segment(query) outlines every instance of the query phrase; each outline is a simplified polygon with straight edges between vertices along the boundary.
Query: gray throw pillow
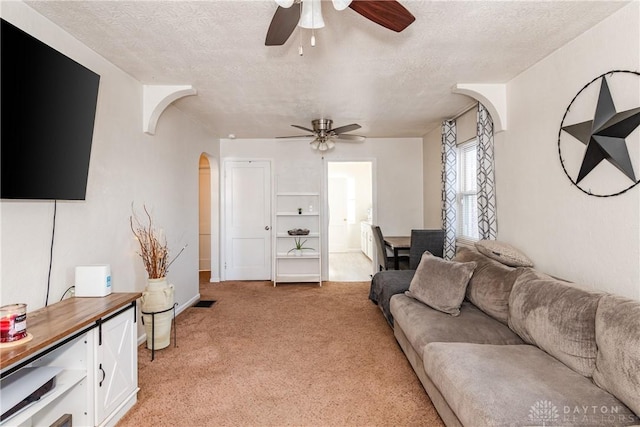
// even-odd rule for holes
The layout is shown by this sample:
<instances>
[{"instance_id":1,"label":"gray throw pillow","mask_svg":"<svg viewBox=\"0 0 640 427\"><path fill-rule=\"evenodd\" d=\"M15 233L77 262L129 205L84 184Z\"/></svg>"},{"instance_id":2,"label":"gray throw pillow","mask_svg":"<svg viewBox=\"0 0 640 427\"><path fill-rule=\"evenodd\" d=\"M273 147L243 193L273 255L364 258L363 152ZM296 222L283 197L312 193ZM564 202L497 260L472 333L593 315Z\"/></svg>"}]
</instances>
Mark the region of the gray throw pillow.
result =
<instances>
[{"instance_id":1,"label":"gray throw pillow","mask_svg":"<svg viewBox=\"0 0 640 427\"><path fill-rule=\"evenodd\" d=\"M476 266L476 262L467 262L463 263L452 261L447 261L433 255L426 251L422 256L420 263L410 284L409 290L405 294L439 311L456 316L460 315L460 307L465 296L467 285Z\"/></svg>"},{"instance_id":2,"label":"gray throw pillow","mask_svg":"<svg viewBox=\"0 0 640 427\"><path fill-rule=\"evenodd\" d=\"M523 253L509 244L503 242L492 240L481 240L475 243L475 246L477 250L486 256L508 266L515 267L533 267L533 262Z\"/></svg>"}]
</instances>

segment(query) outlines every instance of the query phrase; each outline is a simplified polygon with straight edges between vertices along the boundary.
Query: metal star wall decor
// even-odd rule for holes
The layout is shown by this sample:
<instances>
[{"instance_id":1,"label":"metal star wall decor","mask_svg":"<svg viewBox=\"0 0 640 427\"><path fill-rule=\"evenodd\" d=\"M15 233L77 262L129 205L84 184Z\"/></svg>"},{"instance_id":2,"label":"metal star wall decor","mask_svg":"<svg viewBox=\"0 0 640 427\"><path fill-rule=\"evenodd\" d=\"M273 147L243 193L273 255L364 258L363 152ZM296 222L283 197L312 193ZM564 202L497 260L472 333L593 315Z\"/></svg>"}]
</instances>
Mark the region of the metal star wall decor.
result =
<instances>
[{"instance_id":1,"label":"metal star wall decor","mask_svg":"<svg viewBox=\"0 0 640 427\"><path fill-rule=\"evenodd\" d=\"M638 184L627 144L627 138L640 124L640 107L618 112L616 109L606 76L610 76L615 73L630 73L640 77L640 73L629 71L612 71L599 76L583 87L573 99L564 115L560 129L558 139L560 159L565 172L574 185L587 194L595 196L606 197L621 194ZM627 177L631 184L622 190L610 192L606 194L594 194L591 190L581 187L580 183L602 163L603 159L607 161ZM593 119L568 126L563 126L568 113L579 95L598 80L602 80ZM586 146L577 177L573 178L567 170L563 156L561 142L563 131Z\"/></svg>"}]
</instances>

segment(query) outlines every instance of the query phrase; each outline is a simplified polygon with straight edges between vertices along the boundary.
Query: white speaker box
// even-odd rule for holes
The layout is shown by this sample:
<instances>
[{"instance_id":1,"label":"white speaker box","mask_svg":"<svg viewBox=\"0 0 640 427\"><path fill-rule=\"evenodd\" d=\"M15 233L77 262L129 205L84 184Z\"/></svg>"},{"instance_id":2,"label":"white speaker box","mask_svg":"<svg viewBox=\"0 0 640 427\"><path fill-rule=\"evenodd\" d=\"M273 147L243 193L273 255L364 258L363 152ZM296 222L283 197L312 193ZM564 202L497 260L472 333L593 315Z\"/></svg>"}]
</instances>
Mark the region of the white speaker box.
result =
<instances>
[{"instance_id":1,"label":"white speaker box","mask_svg":"<svg viewBox=\"0 0 640 427\"><path fill-rule=\"evenodd\" d=\"M111 278L110 265L89 265L85 266L77 266L75 269L75 297L102 297L111 294L112 289L111 284Z\"/></svg>"}]
</instances>

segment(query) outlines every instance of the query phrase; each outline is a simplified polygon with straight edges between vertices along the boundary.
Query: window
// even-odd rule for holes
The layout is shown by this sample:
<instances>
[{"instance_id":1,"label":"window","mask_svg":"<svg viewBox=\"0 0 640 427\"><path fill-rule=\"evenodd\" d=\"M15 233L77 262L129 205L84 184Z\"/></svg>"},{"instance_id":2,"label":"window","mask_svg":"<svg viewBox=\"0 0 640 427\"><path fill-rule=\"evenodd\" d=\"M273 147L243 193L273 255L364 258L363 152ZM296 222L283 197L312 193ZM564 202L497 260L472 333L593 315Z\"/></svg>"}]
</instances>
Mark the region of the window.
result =
<instances>
[{"instance_id":1,"label":"window","mask_svg":"<svg viewBox=\"0 0 640 427\"><path fill-rule=\"evenodd\" d=\"M458 145L458 154L457 152L458 170L458 191L457 198L458 238L469 240L479 240L478 223L477 186L477 156L478 144L477 139L473 139Z\"/></svg>"}]
</instances>

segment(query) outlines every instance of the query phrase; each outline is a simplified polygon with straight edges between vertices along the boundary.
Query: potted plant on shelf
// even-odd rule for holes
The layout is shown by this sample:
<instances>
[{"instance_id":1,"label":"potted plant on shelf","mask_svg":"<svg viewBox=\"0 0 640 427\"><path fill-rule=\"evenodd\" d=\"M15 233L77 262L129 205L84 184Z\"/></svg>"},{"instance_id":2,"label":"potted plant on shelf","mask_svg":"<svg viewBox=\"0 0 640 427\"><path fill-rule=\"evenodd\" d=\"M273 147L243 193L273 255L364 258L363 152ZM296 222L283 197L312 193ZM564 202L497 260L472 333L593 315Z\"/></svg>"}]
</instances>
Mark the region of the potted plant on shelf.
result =
<instances>
[{"instance_id":1,"label":"potted plant on shelf","mask_svg":"<svg viewBox=\"0 0 640 427\"><path fill-rule=\"evenodd\" d=\"M316 250L313 248L306 247L303 245L307 242L306 238L303 242L301 237L294 237L294 239L295 247L291 249L286 253L289 254L293 251L295 256L302 256L303 251L306 250Z\"/></svg>"},{"instance_id":2,"label":"potted plant on shelf","mask_svg":"<svg viewBox=\"0 0 640 427\"><path fill-rule=\"evenodd\" d=\"M147 284L142 294L141 301L141 309L147 337L147 348L161 349L169 346L171 323L173 314L170 310L174 305L174 286L167 282L166 276L170 262L168 262L169 251L165 237L154 228L152 218L146 207L142 206L147 220L141 221L134 213L130 218L131 229L139 244L140 250L139 255L142 259L148 277ZM153 315L143 313L159 313Z\"/></svg>"}]
</instances>

